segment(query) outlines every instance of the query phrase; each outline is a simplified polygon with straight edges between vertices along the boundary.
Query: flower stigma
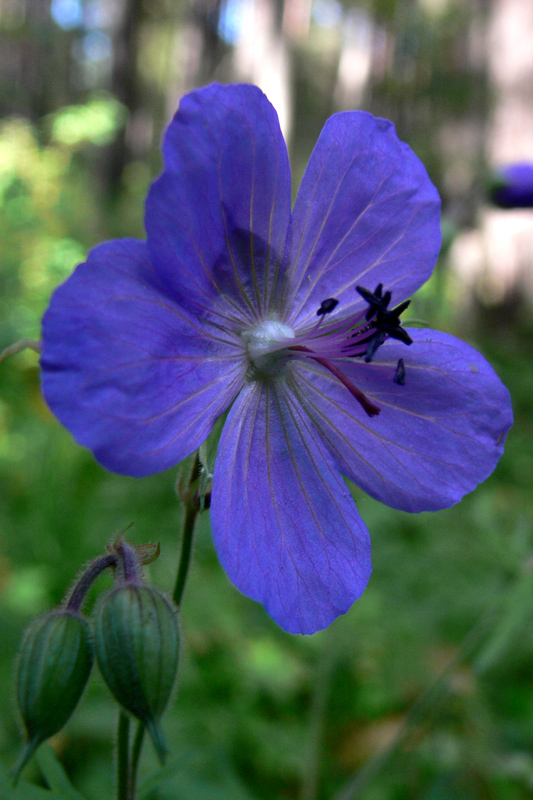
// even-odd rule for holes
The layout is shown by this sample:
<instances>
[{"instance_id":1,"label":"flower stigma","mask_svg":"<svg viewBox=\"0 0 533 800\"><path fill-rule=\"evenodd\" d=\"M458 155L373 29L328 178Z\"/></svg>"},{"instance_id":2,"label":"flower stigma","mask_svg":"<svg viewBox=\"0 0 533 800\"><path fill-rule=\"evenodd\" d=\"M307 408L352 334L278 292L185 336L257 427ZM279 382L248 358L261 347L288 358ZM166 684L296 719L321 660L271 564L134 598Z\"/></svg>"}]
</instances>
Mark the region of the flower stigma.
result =
<instances>
[{"instance_id":1,"label":"flower stigma","mask_svg":"<svg viewBox=\"0 0 533 800\"><path fill-rule=\"evenodd\" d=\"M263 321L250 330L243 331L241 336L246 344L247 353L254 376L272 377L280 372L286 362L288 355L286 343L293 343L295 336L294 330L287 325L277 320L269 319Z\"/></svg>"}]
</instances>

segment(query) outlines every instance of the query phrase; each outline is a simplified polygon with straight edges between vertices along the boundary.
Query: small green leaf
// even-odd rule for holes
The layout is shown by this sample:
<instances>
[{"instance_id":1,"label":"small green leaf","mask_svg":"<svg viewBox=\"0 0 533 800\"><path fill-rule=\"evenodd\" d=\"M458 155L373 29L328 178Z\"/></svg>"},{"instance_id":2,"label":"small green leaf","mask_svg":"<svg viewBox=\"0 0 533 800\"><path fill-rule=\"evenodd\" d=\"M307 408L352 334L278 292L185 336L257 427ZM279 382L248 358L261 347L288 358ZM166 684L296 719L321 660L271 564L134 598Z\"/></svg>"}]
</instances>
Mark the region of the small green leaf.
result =
<instances>
[{"instance_id":1,"label":"small green leaf","mask_svg":"<svg viewBox=\"0 0 533 800\"><path fill-rule=\"evenodd\" d=\"M139 800L143 800L149 797L152 791L158 787L163 781L167 781L173 778L184 770L184 769L198 753L194 750L190 750L178 756L174 757L168 760L166 764L148 777L138 789Z\"/></svg>"},{"instance_id":2,"label":"small green leaf","mask_svg":"<svg viewBox=\"0 0 533 800\"><path fill-rule=\"evenodd\" d=\"M60 798L55 798L52 792L37 786L35 786L22 780L15 786L12 777L7 775L3 768L0 768L0 800L60 800Z\"/></svg>"},{"instance_id":3,"label":"small green leaf","mask_svg":"<svg viewBox=\"0 0 533 800\"><path fill-rule=\"evenodd\" d=\"M86 800L72 785L63 767L51 746L46 743L39 748L36 754L36 759L43 776L53 793L53 798L64 800Z\"/></svg>"},{"instance_id":4,"label":"small green leaf","mask_svg":"<svg viewBox=\"0 0 533 800\"><path fill-rule=\"evenodd\" d=\"M226 418L227 414L223 414L214 424L212 431L206 440L202 444L199 449L199 456L203 472L207 479L211 479L213 475L216 457L219 441Z\"/></svg>"}]
</instances>

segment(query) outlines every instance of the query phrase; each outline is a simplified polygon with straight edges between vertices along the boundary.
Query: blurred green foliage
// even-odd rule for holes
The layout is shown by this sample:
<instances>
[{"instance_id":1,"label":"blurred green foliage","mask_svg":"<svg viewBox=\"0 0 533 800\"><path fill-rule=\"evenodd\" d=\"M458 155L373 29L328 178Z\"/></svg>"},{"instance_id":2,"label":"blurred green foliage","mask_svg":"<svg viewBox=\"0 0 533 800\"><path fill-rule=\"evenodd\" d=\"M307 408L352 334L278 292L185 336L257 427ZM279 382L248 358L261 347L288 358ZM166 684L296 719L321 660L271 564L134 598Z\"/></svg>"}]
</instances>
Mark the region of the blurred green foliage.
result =
<instances>
[{"instance_id":1,"label":"blurred green foliage","mask_svg":"<svg viewBox=\"0 0 533 800\"><path fill-rule=\"evenodd\" d=\"M118 102L104 96L96 96L83 105L63 108L44 122L41 130L35 129L28 121L21 118L8 119L0 124L0 236L2 243L2 257L0 263L0 342L8 342L20 337L35 335L40 317L53 288L66 278L77 264L84 259L87 247L106 231L100 216L98 185L90 176L88 163L85 158L87 149L110 142L115 136L124 119L124 111Z\"/></svg>"},{"instance_id":2,"label":"blurred green foliage","mask_svg":"<svg viewBox=\"0 0 533 800\"><path fill-rule=\"evenodd\" d=\"M494 310L464 313L464 290L440 268L418 298L413 314L465 336L482 349L512 392L516 418L503 458L494 475L458 506L437 514L408 515L380 506L354 487L354 496L372 534L374 571L367 591L347 615L314 637L289 636L279 629L258 605L236 592L220 568L212 545L207 511L201 516L182 614L184 652L176 697L162 720L174 759L152 779L158 763L148 743L143 759L141 797L151 800L330 799L401 800L414 797L443 800L523 800L533 792L533 544L532 540L533 414L533 332L529 324ZM61 428L41 400L36 354L27 352L0 364L0 709L0 748L4 770L14 762L21 740L12 708L12 663L24 625L59 601L83 563L101 553L107 540L133 522L129 536L134 542L161 541L161 558L147 570L158 587L171 591L179 552L180 509L174 490L177 470L140 480L109 474ZM4 121L0 127L0 348L24 336L39 337L39 320L51 293L96 242L120 235L142 235L142 203L151 173L142 161L129 163L123 175L120 195L111 206L103 189L108 146L124 124L124 110L113 98L97 95L78 107L66 107L36 126L21 118ZM76 715L52 744L78 791L86 798L113 797L112 756L116 712L101 679L95 673ZM28 766L17 796L46 798L52 765L45 755ZM88 609L110 580L105 576L91 593ZM8 791L4 772L0 774L0 798Z\"/></svg>"},{"instance_id":3,"label":"blurred green foliage","mask_svg":"<svg viewBox=\"0 0 533 800\"><path fill-rule=\"evenodd\" d=\"M111 96L99 95L93 97L85 104L62 107L51 119L51 140L62 145L77 148L85 144L105 145L111 143L115 138L117 131L125 122L126 110L118 101Z\"/></svg>"}]
</instances>

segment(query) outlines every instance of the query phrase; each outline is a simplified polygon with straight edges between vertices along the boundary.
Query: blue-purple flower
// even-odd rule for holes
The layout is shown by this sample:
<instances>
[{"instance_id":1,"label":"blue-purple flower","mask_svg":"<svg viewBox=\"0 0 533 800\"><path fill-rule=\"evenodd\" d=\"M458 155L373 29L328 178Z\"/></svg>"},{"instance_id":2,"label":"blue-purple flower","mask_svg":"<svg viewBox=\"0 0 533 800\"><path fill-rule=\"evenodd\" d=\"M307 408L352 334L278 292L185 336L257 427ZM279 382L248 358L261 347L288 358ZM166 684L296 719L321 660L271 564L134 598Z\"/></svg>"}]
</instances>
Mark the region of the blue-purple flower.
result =
<instances>
[{"instance_id":1,"label":"blue-purple flower","mask_svg":"<svg viewBox=\"0 0 533 800\"><path fill-rule=\"evenodd\" d=\"M496 206L507 209L528 208L533 208L533 163L525 162L516 162L501 168L492 178L489 190L490 199Z\"/></svg>"},{"instance_id":2,"label":"blue-purple flower","mask_svg":"<svg viewBox=\"0 0 533 800\"><path fill-rule=\"evenodd\" d=\"M220 416L228 411L219 445L213 480L211 511L213 537L221 562L237 588L258 601L287 631L311 633L328 625L363 593L371 571L369 537L343 476L393 508L414 512L449 507L493 472L513 417L508 393L482 355L452 336L434 331L404 328L401 318L411 294L430 277L440 246L439 197L419 159L397 138L392 123L363 112L336 113L326 124L311 157L292 211L290 165L275 111L258 88L212 85L185 96L164 138L165 171L151 187L146 203L147 241L119 240L98 246L55 293L43 321L43 387L46 400L61 422L110 470L139 477L172 467L200 446Z\"/></svg>"}]
</instances>

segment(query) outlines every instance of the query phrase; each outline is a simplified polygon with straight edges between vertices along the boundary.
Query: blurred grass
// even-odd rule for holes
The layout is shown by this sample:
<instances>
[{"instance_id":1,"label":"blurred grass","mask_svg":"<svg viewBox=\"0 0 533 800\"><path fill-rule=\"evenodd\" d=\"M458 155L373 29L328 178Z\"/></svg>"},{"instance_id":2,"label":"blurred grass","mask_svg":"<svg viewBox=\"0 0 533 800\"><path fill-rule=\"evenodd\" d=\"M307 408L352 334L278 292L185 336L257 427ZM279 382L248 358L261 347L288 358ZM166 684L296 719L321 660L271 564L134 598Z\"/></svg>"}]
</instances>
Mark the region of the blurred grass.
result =
<instances>
[{"instance_id":1,"label":"blurred grass","mask_svg":"<svg viewBox=\"0 0 533 800\"><path fill-rule=\"evenodd\" d=\"M379 505L354 487L354 496L372 534L374 571L367 591L347 615L314 637L288 636L256 604L236 592L220 568L211 542L208 514L201 516L182 614L184 647L178 693L163 722L176 764L170 765L158 787L146 783L144 796L150 800L182 797L230 800L245 798L341 799L342 787L359 773L358 796L366 800L486 798L529 798L533 789L532 476L533 328L519 317L480 310L465 315L460 290L441 269L423 291L412 314L465 337L485 353L512 393L516 420L496 473L458 506L436 514L407 515ZM129 536L134 542L161 541L161 558L148 569L156 585L171 591L179 552L180 509L173 490L177 469L141 481L107 473L73 440L48 411L40 395L37 356L29 351L0 364L0 741L1 763L11 766L21 742L12 707L12 663L23 628L31 618L59 602L83 563L101 553L107 540L133 522ZM52 290L96 242L116 235L142 235L142 206L149 175L142 162L129 165L117 207L107 208L93 168L101 153L82 123L92 115L70 108L60 113L71 134L50 118L42 131L21 120L4 122L0 130L0 288L0 348L23 336L39 336L39 320ZM95 673L77 713L53 744L77 789L89 798L113 796L110 748L113 744L116 713L100 678ZM121 124L121 113L111 102L97 136L111 136ZM158 766L148 743L141 767L143 780ZM36 760L26 768L25 778L43 784ZM103 577L88 603L110 583Z\"/></svg>"}]
</instances>

